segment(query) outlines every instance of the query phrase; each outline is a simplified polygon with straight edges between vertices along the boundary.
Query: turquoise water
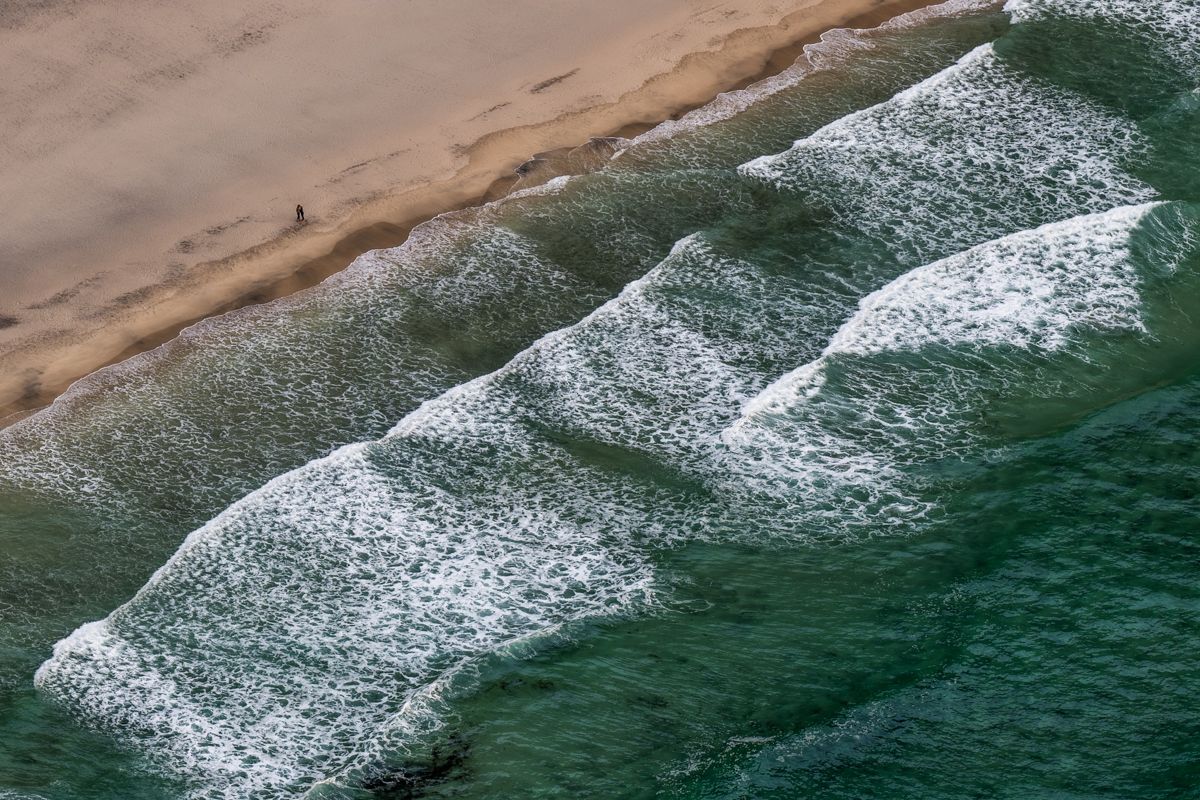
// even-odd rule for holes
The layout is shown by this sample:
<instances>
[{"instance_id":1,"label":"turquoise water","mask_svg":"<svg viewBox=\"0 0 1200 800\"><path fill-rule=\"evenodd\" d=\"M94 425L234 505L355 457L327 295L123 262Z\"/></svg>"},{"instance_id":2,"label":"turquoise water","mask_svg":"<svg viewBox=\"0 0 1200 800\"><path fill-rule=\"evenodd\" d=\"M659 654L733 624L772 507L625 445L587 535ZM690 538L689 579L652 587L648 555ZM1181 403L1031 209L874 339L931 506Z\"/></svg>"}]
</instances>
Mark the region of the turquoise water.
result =
<instances>
[{"instance_id":1,"label":"turquoise water","mask_svg":"<svg viewBox=\"0 0 1200 800\"><path fill-rule=\"evenodd\" d=\"M1182 0L1014 0L1006 5L957 1L870 32L830 34L787 73L641 136L598 171L424 225L404 247L365 255L343 274L300 296L207 321L160 350L92 376L49 409L0 433L0 798L807 797L1186 797L1200 795L1196 686L1200 651L1195 428L1200 398L1200 5Z\"/></svg>"}]
</instances>

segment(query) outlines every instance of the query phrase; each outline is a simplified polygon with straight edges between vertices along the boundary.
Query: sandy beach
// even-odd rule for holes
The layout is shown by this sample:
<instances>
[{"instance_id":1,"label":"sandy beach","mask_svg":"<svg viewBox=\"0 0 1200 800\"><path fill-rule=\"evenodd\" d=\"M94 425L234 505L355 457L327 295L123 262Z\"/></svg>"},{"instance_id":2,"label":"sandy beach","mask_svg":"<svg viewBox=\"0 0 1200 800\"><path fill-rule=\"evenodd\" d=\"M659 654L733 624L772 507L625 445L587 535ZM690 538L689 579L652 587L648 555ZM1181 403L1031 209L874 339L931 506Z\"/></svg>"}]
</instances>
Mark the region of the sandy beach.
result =
<instances>
[{"instance_id":1,"label":"sandy beach","mask_svg":"<svg viewBox=\"0 0 1200 800\"><path fill-rule=\"evenodd\" d=\"M370 248L398 245L417 221L494 195L531 155L584 143L591 137L642 129L789 63L798 44L836 26L872 24L927 2L915 0L620 0L608 3L544 0L491 4L454 0L428 2L220 0L183 4L154 0L19 2L0 6L0 201L0 418L47 404L74 380L101 366L157 345L197 318L292 292L316 283ZM297 202L306 208L306 222L294 221Z\"/></svg>"}]
</instances>

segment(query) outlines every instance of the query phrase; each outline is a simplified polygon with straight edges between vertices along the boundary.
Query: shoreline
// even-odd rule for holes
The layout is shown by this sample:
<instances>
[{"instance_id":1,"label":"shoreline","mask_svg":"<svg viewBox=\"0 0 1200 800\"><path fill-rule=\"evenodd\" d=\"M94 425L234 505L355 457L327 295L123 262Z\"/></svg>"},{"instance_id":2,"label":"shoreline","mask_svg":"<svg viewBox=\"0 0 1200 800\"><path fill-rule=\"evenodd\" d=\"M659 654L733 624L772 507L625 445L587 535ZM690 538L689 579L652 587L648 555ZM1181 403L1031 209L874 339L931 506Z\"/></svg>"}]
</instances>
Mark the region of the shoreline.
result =
<instances>
[{"instance_id":1,"label":"shoreline","mask_svg":"<svg viewBox=\"0 0 1200 800\"><path fill-rule=\"evenodd\" d=\"M562 113L552 119L488 132L462 150L467 162L448 178L362 201L334 227L307 233L307 226L288 226L281 235L228 256L199 263L180 282L147 286L139 294L146 305L133 308L115 333L62 359L49 359L59 372L57 379L28 381L16 393L13 386L0 387L0 429L44 409L81 378L167 343L185 329L205 319L285 297L315 286L345 268L366 251L400 246L416 226L435 217L503 198L510 190L544 182L562 171L540 170L535 182L522 185L520 171L607 137L631 138L710 103L717 95L751 86L788 68L826 32L840 28L873 28L904 14L938 4L941 0L875 0L869 9L839 0L821 0L784 16L775 25L735 29L724 36L715 50L693 51L683 56L670 71L656 74L613 101ZM519 146L532 140L549 141L557 146L518 158ZM54 339L33 344L54 348ZM550 85L569 76L548 79ZM548 88L538 83L530 92ZM156 305L168 307L151 314Z\"/></svg>"}]
</instances>

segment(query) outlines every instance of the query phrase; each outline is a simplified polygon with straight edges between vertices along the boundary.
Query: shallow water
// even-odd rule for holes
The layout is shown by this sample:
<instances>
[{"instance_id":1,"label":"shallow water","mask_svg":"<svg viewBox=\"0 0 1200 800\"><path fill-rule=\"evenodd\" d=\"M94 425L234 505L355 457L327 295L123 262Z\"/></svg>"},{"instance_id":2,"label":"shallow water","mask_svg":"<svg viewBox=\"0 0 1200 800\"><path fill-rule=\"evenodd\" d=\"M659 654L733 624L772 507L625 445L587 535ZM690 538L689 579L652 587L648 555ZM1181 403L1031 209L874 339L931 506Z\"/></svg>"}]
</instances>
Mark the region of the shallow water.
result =
<instances>
[{"instance_id":1,"label":"shallow water","mask_svg":"<svg viewBox=\"0 0 1200 800\"><path fill-rule=\"evenodd\" d=\"M1200 367L1200 4L1111 0L1014 0L1006 6L958 1L871 32L831 34L788 73L639 138L599 171L423 226L405 247L370 254L314 291L200 324L171 345L90 378L45 412L0 432L0 798L436 797L1189 796L1197 777L1196 725L1195 428Z\"/></svg>"}]
</instances>

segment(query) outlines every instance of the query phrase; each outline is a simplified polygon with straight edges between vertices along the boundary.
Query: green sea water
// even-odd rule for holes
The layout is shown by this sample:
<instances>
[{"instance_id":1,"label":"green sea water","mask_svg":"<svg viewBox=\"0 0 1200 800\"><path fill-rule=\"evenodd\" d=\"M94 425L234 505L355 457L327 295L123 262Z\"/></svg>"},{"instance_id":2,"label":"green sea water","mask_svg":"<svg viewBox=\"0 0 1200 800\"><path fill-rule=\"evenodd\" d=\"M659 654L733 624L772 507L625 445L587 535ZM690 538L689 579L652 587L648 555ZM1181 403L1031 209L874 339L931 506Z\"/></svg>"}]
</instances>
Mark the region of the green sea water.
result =
<instances>
[{"instance_id":1,"label":"green sea water","mask_svg":"<svg viewBox=\"0 0 1200 800\"><path fill-rule=\"evenodd\" d=\"M1196 424L1200 391L1200 4L1186 0L1014 0L1007 4L957 1L872 31L831 33L791 70L627 143L599 170L422 226L405 247L369 254L314 291L202 323L165 348L86 379L55 405L0 434L0 798L677 798L940 797L1169 798L1200 796L1196 687L1200 645Z\"/></svg>"}]
</instances>

